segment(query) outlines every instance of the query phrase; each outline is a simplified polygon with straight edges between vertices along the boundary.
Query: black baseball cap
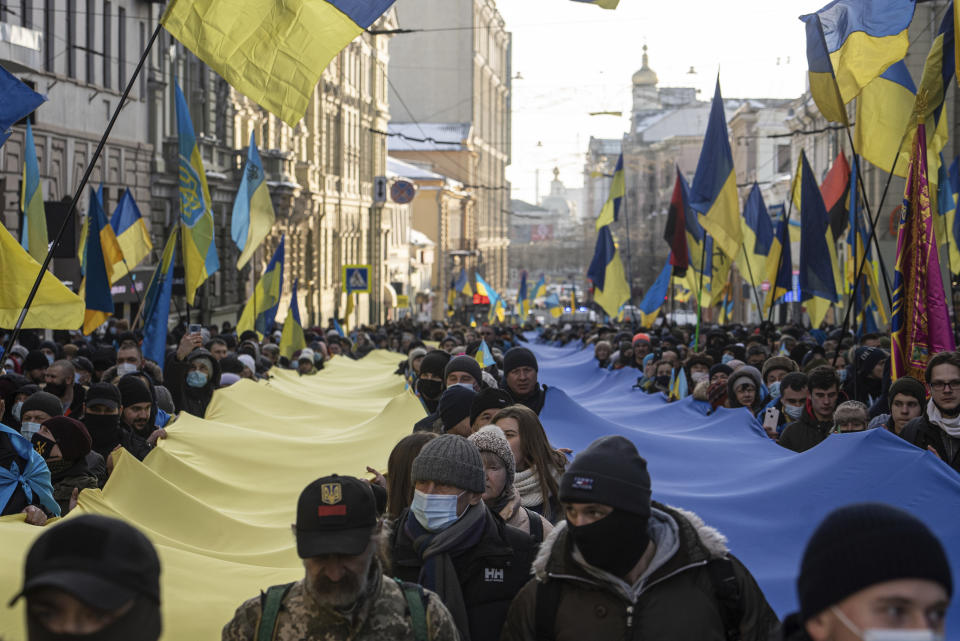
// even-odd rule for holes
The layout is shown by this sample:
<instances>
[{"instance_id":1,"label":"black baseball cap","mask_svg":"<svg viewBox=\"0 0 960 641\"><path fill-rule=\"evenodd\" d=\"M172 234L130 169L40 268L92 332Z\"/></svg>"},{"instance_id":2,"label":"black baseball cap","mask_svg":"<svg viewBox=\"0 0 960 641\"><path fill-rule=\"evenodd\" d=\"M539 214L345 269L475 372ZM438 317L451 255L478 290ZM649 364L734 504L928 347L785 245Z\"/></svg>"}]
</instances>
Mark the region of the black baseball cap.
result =
<instances>
[{"instance_id":1,"label":"black baseball cap","mask_svg":"<svg viewBox=\"0 0 960 641\"><path fill-rule=\"evenodd\" d=\"M35 588L50 587L61 589L90 606L105 611L115 610L138 597L143 597L160 606L160 563L154 547L144 534L129 524L114 518L89 514L71 518L50 528L38 537L28 552L25 564L23 589L11 600L9 606Z\"/></svg>"},{"instance_id":2,"label":"black baseball cap","mask_svg":"<svg viewBox=\"0 0 960 641\"><path fill-rule=\"evenodd\" d=\"M296 526L297 554L302 558L337 554L353 556L361 554L367 547L378 520L377 502L369 483L356 477L334 475L321 478L311 483L302 491L298 500Z\"/></svg>"},{"instance_id":3,"label":"black baseball cap","mask_svg":"<svg viewBox=\"0 0 960 641\"><path fill-rule=\"evenodd\" d=\"M84 402L86 406L97 405L104 405L112 409L118 409L121 405L121 396L118 387L110 383L102 382L91 384L88 389L85 396Z\"/></svg>"}]
</instances>

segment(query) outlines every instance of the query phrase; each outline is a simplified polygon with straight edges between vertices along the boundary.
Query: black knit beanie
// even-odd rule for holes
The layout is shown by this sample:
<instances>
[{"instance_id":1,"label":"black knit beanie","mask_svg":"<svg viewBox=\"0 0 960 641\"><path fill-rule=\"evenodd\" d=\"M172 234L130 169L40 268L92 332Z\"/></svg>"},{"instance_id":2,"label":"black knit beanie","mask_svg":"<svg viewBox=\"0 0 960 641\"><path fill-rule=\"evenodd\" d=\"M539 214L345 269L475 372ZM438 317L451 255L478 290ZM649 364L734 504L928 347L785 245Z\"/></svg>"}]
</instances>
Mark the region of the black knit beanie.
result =
<instances>
[{"instance_id":1,"label":"black knit beanie","mask_svg":"<svg viewBox=\"0 0 960 641\"><path fill-rule=\"evenodd\" d=\"M897 394L902 394L911 396L916 398L921 407L924 407L926 402L926 391L923 383L912 377L905 376L896 380L890 387L888 393L888 398L891 405L894 398Z\"/></svg>"},{"instance_id":2,"label":"black knit beanie","mask_svg":"<svg viewBox=\"0 0 960 641\"><path fill-rule=\"evenodd\" d=\"M502 409L513 403L511 397L505 392L501 390L493 388L489 388L481 391L473 400L470 410L470 417L472 424L482 412L489 409Z\"/></svg>"},{"instance_id":3,"label":"black knit beanie","mask_svg":"<svg viewBox=\"0 0 960 641\"><path fill-rule=\"evenodd\" d=\"M927 579L943 586L950 597L952 593L951 569L940 541L922 521L900 509L883 503L861 503L846 506L831 512L816 529L807 544L802 561L797 586L802 618L805 621L867 587L898 579Z\"/></svg>"},{"instance_id":4,"label":"black knit beanie","mask_svg":"<svg viewBox=\"0 0 960 641\"><path fill-rule=\"evenodd\" d=\"M709 368L709 377L711 378L717 373L725 373L728 377L733 373L733 369L729 365L722 363L718 363Z\"/></svg>"},{"instance_id":5,"label":"black knit beanie","mask_svg":"<svg viewBox=\"0 0 960 641\"><path fill-rule=\"evenodd\" d=\"M580 453L567 468L560 480L559 499L564 502L587 503L597 503L627 512L640 515L650 515L651 483L646 462L639 454L634 444L623 436L601 436Z\"/></svg>"},{"instance_id":6,"label":"black knit beanie","mask_svg":"<svg viewBox=\"0 0 960 641\"><path fill-rule=\"evenodd\" d=\"M25 400L21 410L21 417L30 411L36 410L43 411L51 417L63 415L63 405L59 398L47 392L41 391L37 391L32 394Z\"/></svg>"},{"instance_id":7,"label":"black knit beanie","mask_svg":"<svg viewBox=\"0 0 960 641\"><path fill-rule=\"evenodd\" d=\"M524 347L513 347L506 352L503 359L503 375L505 376L511 371L519 367L526 366L530 367L538 372L538 364L535 356L532 351Z\"/></svg>"},{"instance_id":8,"label":"black knit beanie","mask_svg":"<svg viewBox=\"0 0 960 641\"><path fill-rule=\"evenodd\" d=\"M461 355L452 358L446 365L443 372L444 382L450 374L454 372L464 372L471 375L479 386L482 378L482 371L479 364L474 358L465 355ZM421 372L422 370L422 362L421 364Z\"/></svg>"},{"instance_id":9,"label":"black knit beanie","mask_svg":"<svg viewBox=\"0 0 960 641\"><path fill-rule=\"evenodd\" d=\"M445 389L439 400L437 411L443 424L444 431L448 431L470 415L472 403L477 394L473 390L461 385L455 385Z\"/></svg>"},{"instance_id":10,"label":"black knit beanie","mask_svg":"<svg viewBox=\"0 0 960 641\"><path fill-rule=\"evenodd\" d=\"M432 350L426 354L421 362L420 370L420 374L429 373L439 378L444 378L444 371L445 367L451 358L449 353L441 350Z\"/></svg>"}]
</instances>

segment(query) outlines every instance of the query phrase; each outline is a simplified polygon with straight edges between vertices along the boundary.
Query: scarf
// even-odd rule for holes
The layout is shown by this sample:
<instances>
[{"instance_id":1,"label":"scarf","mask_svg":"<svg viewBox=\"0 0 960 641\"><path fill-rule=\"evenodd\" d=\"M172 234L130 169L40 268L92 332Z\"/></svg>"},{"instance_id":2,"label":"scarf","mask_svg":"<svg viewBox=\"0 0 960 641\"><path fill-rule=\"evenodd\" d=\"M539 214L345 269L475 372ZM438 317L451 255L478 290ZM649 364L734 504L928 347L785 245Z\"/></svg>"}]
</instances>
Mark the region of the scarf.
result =
<instances>
[{"instance_id":1,"label":"scarf","mask_svg":"<svg viewBox=\"0 0 960 641\"><path fill-rule=\"evenodd\" d=\"M413 543L413 549L422 561L422 565L418 582L423 586L437 593L444 604L451 613L458 629L462 641L470 641L468 618L459 579L452 561L453 557L477 545L483 537L486 531L489 514L485 505L482 503L468 507L460 518L446 529L436 533L429 532L409 513L403 528Z\"/></svg>"},{"instance_id":2,"label":"scarf","mask_svg":"<svg viewBox=\"0 0 960 641\"><path fill-rule=\"evenodd\" d=\"M22 488L28 503L33 503L35 494L39 502L51 515L60 516L60 508L54 499L49 470L42 456L34 450L29 441L21 435L0 423L0 431L8 434L10 443L17 456L26 461L25 469L21 470L16 461L11 462L9 469L0 468L0 513L4 509L18 486Z\"/></svg>"},{"instance_id":3,"label":"scarf","mask_svg":"<svg viewBox=\"0 0 960 641\"><path fill-rule=\"evenodd\" d=\"M520 497L515 487L511 485L510 487L505 489L498 498L494 500L492 504L488 504L490 510L499 514L505 522L509 521L520 507Z\"/></svg>"},{"instance_id":4,"label":"scarf","mask_svg":"<svg viewBox=\"0 0 960 641\"><path fill-rule=\"evenodd\" d=\"M520 496L522 507L533 507L542 506L545 502L540 488L539 479L536 473L536 469L531 466L525 470L516 472L514 480L514 487Z\"/></svg>"},{"instance_id":5,"label":"scarf","mask_svg":"<svg viewBox=\"0 0 960 641\"><path fill-rule=\"evenodd\" d=\"M940 427L945 433L954 438L960 438L960 416L949 418L942 415L941 410L937 407L932 399L928 401L927 410L927 415L930 422Z\"/></svg>"}]
</instances>

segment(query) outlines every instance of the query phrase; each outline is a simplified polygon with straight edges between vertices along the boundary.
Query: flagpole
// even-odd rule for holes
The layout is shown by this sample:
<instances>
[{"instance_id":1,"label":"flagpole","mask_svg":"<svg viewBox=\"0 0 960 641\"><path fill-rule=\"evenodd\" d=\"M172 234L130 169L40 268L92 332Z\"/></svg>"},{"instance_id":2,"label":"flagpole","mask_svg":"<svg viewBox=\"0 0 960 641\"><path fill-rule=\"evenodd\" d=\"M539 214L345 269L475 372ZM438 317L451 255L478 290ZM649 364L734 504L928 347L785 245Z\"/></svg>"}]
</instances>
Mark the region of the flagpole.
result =
<instances>
[{"instance_id":1,"label":"flagpole","mask_svg":"<svg viewBox=\"0 0 960 641\"><path fill-rule=\"evenodd\" d=\"M130 92L162 28L162 24L159 21L138 63L119 100L112 116L96 148L76 190L64 219L55 238L50 246L19 317L4 348L3 354L8 353L17 340L29 309L37 293L44 275L50 265L55 249L59 246L68 224L72 223L76 207L95 165L99 158L115 123L125 105Z\"/></svg>"},{"instance_id":2,"label":"flagpole","mask_svg":"<svg viewBox=\"0 0 960 641\"><path fill-rule=\"evenodd\" d=\"M629 222L629 214L626 205L626 198L627 190L625 184L626 171L623 167L624 185L624 192L621 198L621 203L620 210L623 211L626 237L626 247L627 259L625 267L625 274L628 286L628 293L629 297L627 303L630 307L631 326L636 329L636 321L634 307L632 304L632 271L631 267L632 257L632 249Z\"/></svg>"},{"instance_id":3,"label":"flagpole","mask_svg":"<svg viewBox=\"0 0 960 641\"><path fill-rule=\"evenodd\" d=\"M756 282L752 271L752 267L746 252L746 246L744 243L743 246L744 258L747 265L747 269L755 299L758 306L758 317L762 317L762 308L758 292L755 283Z\"/></svg>"}]
</instances>

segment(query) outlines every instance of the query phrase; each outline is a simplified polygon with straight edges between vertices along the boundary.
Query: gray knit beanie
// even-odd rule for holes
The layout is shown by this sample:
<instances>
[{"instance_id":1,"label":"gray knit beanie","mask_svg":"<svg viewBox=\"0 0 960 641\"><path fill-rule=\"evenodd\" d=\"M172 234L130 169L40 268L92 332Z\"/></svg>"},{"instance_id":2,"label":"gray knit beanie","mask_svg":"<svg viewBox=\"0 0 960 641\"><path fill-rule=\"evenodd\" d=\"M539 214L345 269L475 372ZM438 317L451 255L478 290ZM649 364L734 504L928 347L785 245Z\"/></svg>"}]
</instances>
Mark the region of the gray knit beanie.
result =
<instances>
[{"instance_id":1,"label":"gray knit beanie","mask_svg":"<svg viewBox=\"0 0 960 641\"><path fill-rule=\"evenodd\" d=\"M464 437L452 434L444 434L428 442L413 461L412 468L412 482L431 481L460 488L472 492L482 493L485 489L485 477L483 465L479 450Z\"/></svg>"},{"instance_id":2,"label":"gray knit beanie","mask_svg":"<svg viewBox=\"0 0 960 641\"><path fill-rule=\"evenodd\" d=\"M515 460L509 444L501 428L495 425L487 425L468 437L469 441L474 444L481 453L488 452L493 454L500 458L507 472L505 491L513 486L515 474Z\"/></svg>"}]
</instances>

